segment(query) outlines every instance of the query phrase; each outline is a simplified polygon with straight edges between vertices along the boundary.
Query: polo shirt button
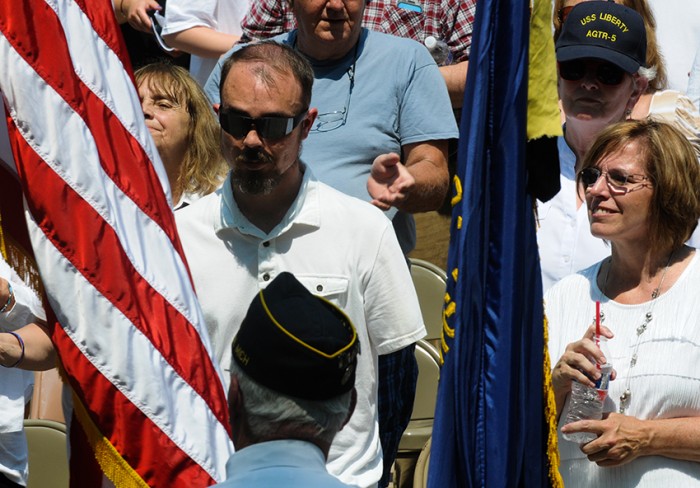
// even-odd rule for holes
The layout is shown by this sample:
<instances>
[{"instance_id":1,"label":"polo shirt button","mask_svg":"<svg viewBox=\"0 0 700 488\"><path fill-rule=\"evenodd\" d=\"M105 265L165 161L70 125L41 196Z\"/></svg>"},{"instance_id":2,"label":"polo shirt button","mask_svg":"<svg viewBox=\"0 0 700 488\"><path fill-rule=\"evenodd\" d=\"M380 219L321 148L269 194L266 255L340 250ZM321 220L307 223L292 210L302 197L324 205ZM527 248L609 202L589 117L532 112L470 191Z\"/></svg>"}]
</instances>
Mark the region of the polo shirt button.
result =
<instances>
[{"instance_id":1,"label":"polo shirt button","mask_svg":"<svg viewBox=\"0 0 700 488\"><path fill-rule=\"evenodd\" d=\"M265 281L269 281L270 279L270 275L267 273L266 272L263 276L263 280Z\"/></svg>"},{"instance_id":2,"label":"polo shirt button","mask_svg":"<svg viewBox=\"0 0 700 488\"><path fill-rule=\"evenodd\" d=\"M265 241L264 243L263 241L263 246L265 247L269 247L270 243L269 241Z\"/></svg>"},{"instance_id":3,"label":"polo shirt button","mask_svg":"<svg viewBox=\"0 0 700 488\"><path fill-rule=\"evenodd\" d=\"M319 284L318 286L317 284L316 290L319 292L323 291L323 286Z\"/></svg>"}]
</instances>

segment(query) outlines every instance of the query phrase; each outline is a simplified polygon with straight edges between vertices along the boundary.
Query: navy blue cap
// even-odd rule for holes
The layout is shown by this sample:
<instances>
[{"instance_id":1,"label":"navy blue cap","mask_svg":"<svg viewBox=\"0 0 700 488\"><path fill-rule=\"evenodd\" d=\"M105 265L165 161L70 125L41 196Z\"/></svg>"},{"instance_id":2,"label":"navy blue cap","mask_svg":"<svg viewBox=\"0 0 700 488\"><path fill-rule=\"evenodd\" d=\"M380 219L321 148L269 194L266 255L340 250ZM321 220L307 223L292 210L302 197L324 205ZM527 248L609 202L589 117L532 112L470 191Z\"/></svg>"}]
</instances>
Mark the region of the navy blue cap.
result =
<instances>
[{"instance_id":1,"label":"navy blue cap","mask_svg":"<svg viewBox=\"0 0 700 488\"><path fill-rule=\"evenodd\" d=\"M242 370L255 381L275 391L294 397L310 400L326 400L350 391L354 385L359 343L355 328L345 313L333 304L321 297L312 295L291 273L283 272L254 297L232 345L233 358Z\"/></svg>"},{"instance_id":2,"label":"navy blue cap","mask_svg":"<svg viewBox=\"0 0 700 488\"><path fill-rule=\"evenodd\" d=\"M568 15L556 44L556 57L559 62L585 58L599 59L613 63L629 73L636 73L640 66L645 66L647 41L644 23L640 14L629 8L611 1L588 1L576 5Z\"/></svg>"}]
</instances>

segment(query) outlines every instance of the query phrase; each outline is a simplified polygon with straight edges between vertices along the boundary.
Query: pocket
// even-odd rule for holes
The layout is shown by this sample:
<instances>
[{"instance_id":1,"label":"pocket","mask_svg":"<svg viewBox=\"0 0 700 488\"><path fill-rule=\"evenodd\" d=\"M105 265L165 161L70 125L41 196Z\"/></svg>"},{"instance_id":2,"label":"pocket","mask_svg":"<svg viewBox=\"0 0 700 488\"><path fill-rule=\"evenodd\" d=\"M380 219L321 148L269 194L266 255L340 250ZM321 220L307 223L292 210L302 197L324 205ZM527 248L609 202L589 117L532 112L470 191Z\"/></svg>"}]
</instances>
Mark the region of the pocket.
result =
<instances>
[{"instance_id":1,"label":"pocket","mask_svg":"<svg viewBox=\"0 0 700 488\"><path fill-rule=\"evenodd\" d=\"M344 276L332 275L306 274L308 275L299 274L295 274L296 278L314 295L322 297L333 303L340 308L345 309L347 305L349 284L349 278Z\"/></svg>"},{"instance_id":2,"label":"pocket","mask_svg":"<svg viewBox=\"0 0 700 488\"><path fill-rule=\"evenodd\" d=\"M424 36L424 28L425 12L422 1L408 0L406 2L387 3L384 9L381 22L381 31L410 38L415 39L422 43ZM397 5L400 3L404 3L409 7L414 6L421 9L419 11L407 8L402 8Z\"/></svg>"}]
</instances>

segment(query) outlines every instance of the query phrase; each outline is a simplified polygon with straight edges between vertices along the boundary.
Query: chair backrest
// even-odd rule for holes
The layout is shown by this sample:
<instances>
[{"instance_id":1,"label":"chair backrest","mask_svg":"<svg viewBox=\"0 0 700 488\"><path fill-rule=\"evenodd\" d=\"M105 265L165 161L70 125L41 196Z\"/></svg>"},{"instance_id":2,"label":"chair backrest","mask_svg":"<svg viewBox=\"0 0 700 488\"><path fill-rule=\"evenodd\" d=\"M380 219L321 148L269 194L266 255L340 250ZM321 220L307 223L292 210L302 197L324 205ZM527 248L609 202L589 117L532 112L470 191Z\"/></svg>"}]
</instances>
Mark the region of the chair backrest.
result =
<instances>
[{"instance_id":1,"label":"chair backrest","mask_svg":"<svg viewBox=\"0 0 700 488\"><path fill-rule=\"evenodd\" d=\"M23 422L28 445L29 473L27 488L69 488L69 472L66 439L66 425L49 420L35 419L27 419Z\"/></svg>"},{"instance_id":2,"label":"chair backrest","mask_svg":"<svg viewBox=\"0 0 700 488\"><path fill-rule=\"evenodd\" d=\"M416 464L413 481L413 488L425 488L427 485L428 472L430 457L432 436L426 443L421 451Z\"/></svg>"},{"instance_id":3,"label":"chair backrest","mask_svg":"<svg viewBox=\"0 0 700 488\"><path fill-rule=\"evenodd\" d=\"M411 419L399 443L399 452L417 452L421 450L432 434L433 421L437 397L438 382L440 373L439 354L433 345L422 339L416 342L415 354L419 371L414 404Z\"/></svg>"},{"instance_id":4,"label":"chair backrest","mask_svg":"<svg viewBox=\"0 0 700 488\"><path fill-rule=\"evenodd\" d=\"M416 394L411 418L412 420L433 419L436 405L438 385L440 373L440 362L439 354L431 344L421 340L416 343L415 354L419 371L416 390Z\"/></svg>"},{"instance_id":5,"label":"chair backrest","mask_svg":"<svg viewBox=\"0 0 700 488\"><path fill-rule=\"evenodd\" d=\"M63 384L56 368L49 370L35 373L35 380L32 398L30 405L29 416L30 419L42 419L65 423L62 405L62 392Z\"/></svg>"},{"instance_id":6,"label":"chair backrest","mask_svg":"<svg viewBox=\"0 0 700 488\"><path fill-rule=\"evenodd\" d=\"M437 266L429 262L420 259L410 258L412 279L416 290L423 319L427 332L426 340L433 341L440 339L442 330L442 314L447 278L446 272Z\"/></svg>"}]
</instances>

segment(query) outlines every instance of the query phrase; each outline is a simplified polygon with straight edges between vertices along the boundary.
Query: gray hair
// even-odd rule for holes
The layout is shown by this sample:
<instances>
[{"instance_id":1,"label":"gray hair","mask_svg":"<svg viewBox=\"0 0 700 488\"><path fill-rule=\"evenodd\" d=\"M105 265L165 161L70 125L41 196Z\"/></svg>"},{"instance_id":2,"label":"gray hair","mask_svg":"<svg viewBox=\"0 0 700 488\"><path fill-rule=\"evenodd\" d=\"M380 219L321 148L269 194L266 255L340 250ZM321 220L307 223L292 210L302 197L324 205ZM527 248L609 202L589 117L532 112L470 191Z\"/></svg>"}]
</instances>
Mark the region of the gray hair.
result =
<instances>
[{"instance_id":1,"label":"gray hair","mask_svg":"<svg viewBox=\"0 0 700 488\"><path fill-rule=\"evenodd\" d=\"M321 401L312 401L288 396L272 390L256 382L240 369L234 359L231 365L231 375L236 376L243 398L243 406L246 412L250 434L258 442L280 438L280 433L293 433L299 438L318 439L330 444L338 431L342 429L348 415L352 400L352 390L329 400Z\"/></svg>"},{"instance_id":2,"label":"gray hair","mask_svg":"<svg viewBox=\"0 0 700 488\"><path fill-rule=\"evenodd\" d=\"M657 73L657 69L655 66L649 67L640 66L637 73L640 77L646 79L650 84L656 77Z\"/></svg>"}]
</instances>

